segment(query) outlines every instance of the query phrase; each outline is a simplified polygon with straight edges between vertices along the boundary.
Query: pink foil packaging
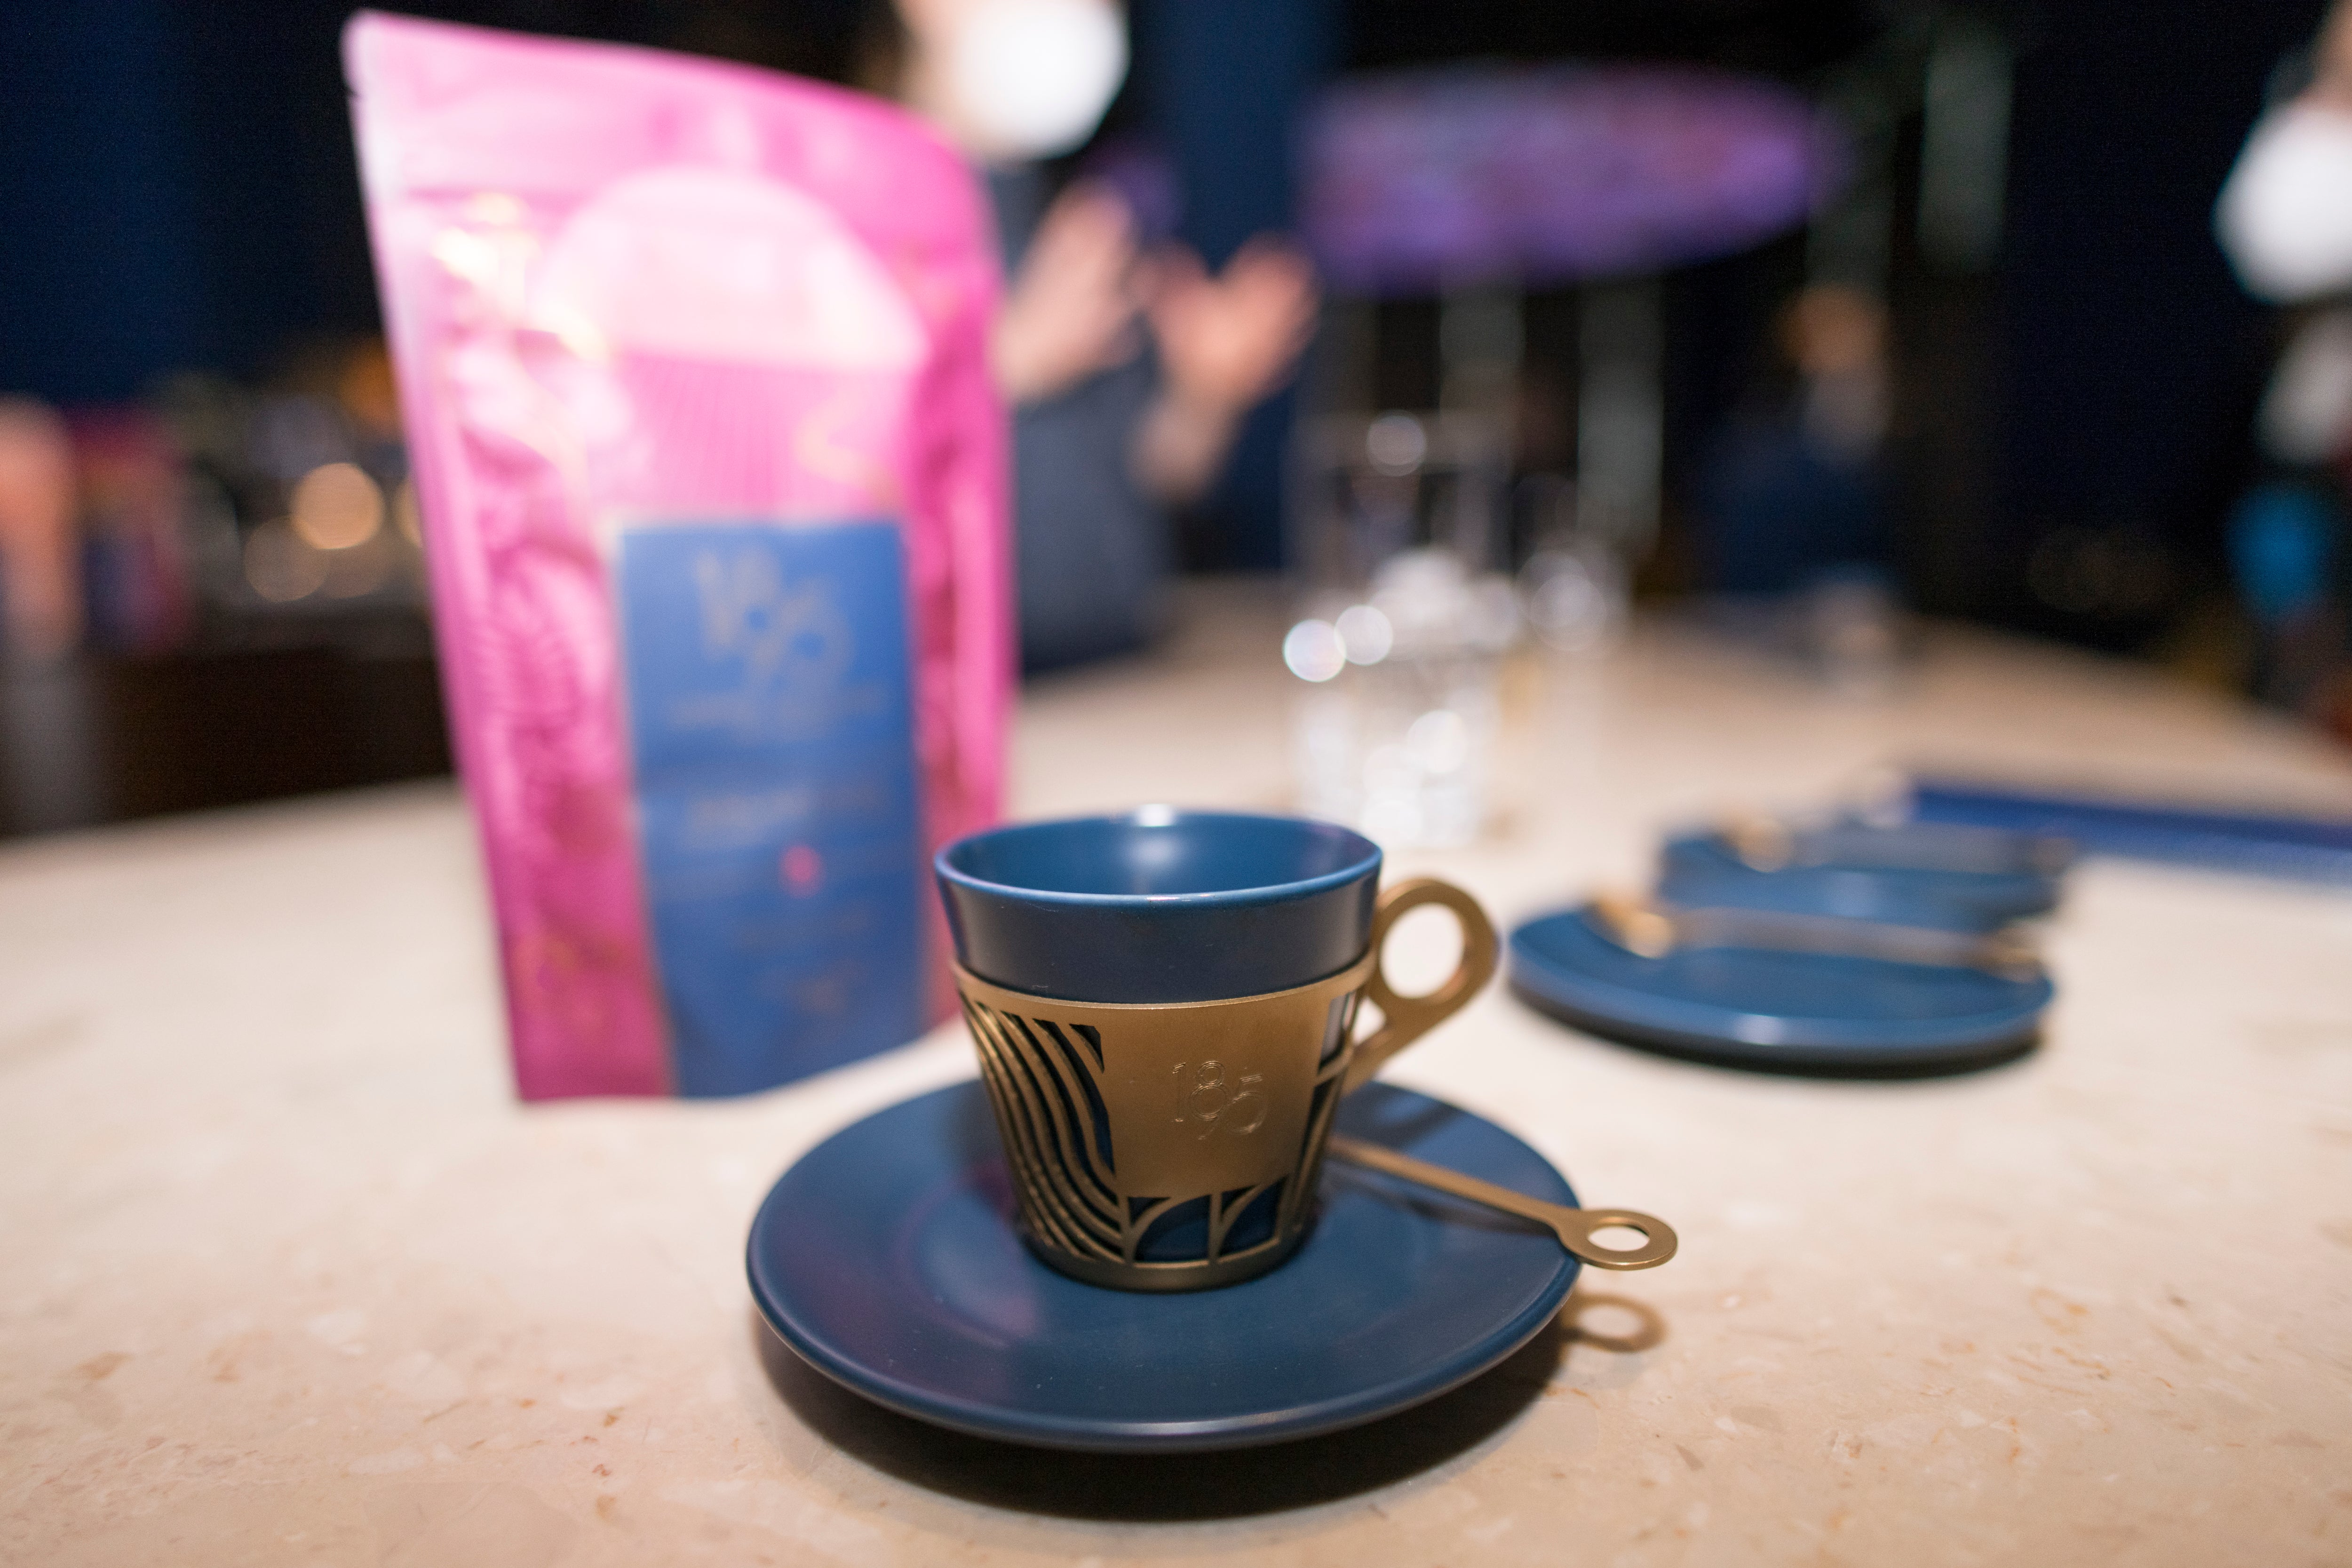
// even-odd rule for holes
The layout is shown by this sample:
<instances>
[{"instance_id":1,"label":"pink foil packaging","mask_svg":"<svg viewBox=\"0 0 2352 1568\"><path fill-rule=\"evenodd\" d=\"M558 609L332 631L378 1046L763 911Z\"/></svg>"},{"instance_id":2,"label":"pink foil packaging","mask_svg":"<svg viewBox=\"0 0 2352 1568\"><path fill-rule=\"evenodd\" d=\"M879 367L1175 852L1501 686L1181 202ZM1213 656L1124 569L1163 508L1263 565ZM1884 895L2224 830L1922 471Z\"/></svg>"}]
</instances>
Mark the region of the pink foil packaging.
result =
<instances>
[{"instance_id":1,"label":"pink foil packaging","mask_svg":"<svg viewBox=\"0 0 2352 1568\"><path fill-rule=\"evenodd\" d=\"M344 35L369 220L425 532L441 657L459 760L481 832L504 968L516 1079L524 1098L755 1089L902 1042L945 1011L944 944L927 882L930 851L996 816L1013 666L1003 415L987 372L986 338L997 286L989 217L972 175L935 135L894 106L825 86L718 62L361 14Z\"/></svg>"}]
</instances>

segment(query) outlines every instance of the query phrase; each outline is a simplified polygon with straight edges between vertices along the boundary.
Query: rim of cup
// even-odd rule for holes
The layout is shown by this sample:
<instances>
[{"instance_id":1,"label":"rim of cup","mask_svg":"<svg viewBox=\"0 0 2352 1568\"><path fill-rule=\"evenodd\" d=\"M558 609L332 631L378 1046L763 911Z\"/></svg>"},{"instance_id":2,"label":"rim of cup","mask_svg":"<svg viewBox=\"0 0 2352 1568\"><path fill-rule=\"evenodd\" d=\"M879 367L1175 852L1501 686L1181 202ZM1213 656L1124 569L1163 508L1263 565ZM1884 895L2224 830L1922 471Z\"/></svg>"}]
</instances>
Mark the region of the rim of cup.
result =
<instances>
[{"instance_id":1,"label":"rim of cup","mask_svg":"<svg viewBox=\"0 0 2352 1568\"><path fill-rule=\"evenodd\" d=\"M1383 852L1376 843L1347 827L1318 819L1276 814L1192 809L1147 805L1124 813L1087 815L1002 825L962 837L941 847L934 857L934 869L942 879L974 891L1032 902L1094 907L1114 906L1206 908L1265 900L1269 894L1298 899L1338 888L1379 870ZM1174 893L1086 892L995 880L961 868L952 858L983 841L1015 835L1092 826L1150 829L1174 827L1183 823L1219 821L1272 825L1334 841L1355 853L1346 865L1314 877L1240 887Z\"/></svg>"}]
</instances>

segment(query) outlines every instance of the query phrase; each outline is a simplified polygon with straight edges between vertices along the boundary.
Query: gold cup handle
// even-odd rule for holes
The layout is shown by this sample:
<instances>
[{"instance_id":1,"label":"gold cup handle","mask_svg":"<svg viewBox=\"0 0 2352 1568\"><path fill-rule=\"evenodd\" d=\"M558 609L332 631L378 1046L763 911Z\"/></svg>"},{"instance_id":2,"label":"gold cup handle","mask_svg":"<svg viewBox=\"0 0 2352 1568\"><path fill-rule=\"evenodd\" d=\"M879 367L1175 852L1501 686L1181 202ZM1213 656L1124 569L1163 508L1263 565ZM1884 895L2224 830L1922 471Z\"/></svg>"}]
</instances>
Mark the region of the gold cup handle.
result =
<instances>
[{"instance_id":1,"label":"gold cup handle","mask_svg":"<svg viewBox=\"0 0 2352 1568\"><path fill-rule=\"evenodd\" d=\"M1375 963L1364 994L1382 1012L1382 1026L1357 1044L1340 1087L1343 1094L1369 1080L1393 1056L1467 1003L1493 977L1499 948L1496 931L1476 901L1465 890L1437 879L1419 878L1398 882L1381 890L1376 906L1370 941ZM1417 996L1399 995L1386 981L1383 954L1385 942L1402 915L1427 903L1442 905L1453 912L1461 928L1463 952L1456 971L1434 991Z\"/></svg>"}]
</instances>

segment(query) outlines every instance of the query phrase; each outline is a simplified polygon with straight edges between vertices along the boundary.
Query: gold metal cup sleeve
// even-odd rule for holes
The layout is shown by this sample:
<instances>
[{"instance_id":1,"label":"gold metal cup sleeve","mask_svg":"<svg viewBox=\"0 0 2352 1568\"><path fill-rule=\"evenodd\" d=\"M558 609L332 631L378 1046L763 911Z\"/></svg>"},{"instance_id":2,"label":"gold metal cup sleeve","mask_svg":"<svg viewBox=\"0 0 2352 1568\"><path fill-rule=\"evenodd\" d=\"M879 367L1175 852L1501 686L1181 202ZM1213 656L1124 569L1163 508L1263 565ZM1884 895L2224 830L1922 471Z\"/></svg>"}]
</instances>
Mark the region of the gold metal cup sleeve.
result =
<instances>
[{"instance_id":1,"label":"gold metal cup sleeve","mask_svg":"<svg viewBox=\"0 0 2352 1568\"><path fill-rule=\"evenodd\" d=\"M1052 998L998 986L960 967L954 973L1011 1170L1025 1240L1050 1266L1088 1282L1129 1289L1177 1291L1235 1283L1277 1266L1297 1247L1312 1217L1312 1196L1339 1098L1475 994L1495 969L1495 931L1466 892L1422 878L1382 890L1366 953L1342 972L1300 987L1247 997L1169 1004L1097 1004ZM1381 976L1380 953L1398 917L1425 902L1447 906L1463 923L1463 961L1446 984L1423 997L1398 996ZM1383 1025L1360 1043L1355 1037L1358 1008L1367 995L1381 1009Z\"/></svg>"}]
</instances>

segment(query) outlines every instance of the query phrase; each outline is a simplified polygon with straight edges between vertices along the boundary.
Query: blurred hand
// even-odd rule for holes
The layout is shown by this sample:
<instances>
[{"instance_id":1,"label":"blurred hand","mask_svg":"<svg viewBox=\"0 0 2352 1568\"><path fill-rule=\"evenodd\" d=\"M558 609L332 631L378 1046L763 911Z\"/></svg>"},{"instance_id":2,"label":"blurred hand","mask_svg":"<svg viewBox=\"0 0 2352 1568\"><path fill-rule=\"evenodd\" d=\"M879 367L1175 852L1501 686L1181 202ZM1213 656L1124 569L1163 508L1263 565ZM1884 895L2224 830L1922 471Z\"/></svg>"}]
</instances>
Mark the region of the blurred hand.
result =
<instances>
[{"instance_id":1,"label":"blurred hand","mask_svg":"<svg viewBox=\"0 0 2352 1568\"><path fill-rule=\"evenodd\" d=\"M1108 191L1081 184L1057 198L1044 218L1010 287L992 340L992 358L999 386L1010 404L1042 401L1134 357L1141 346L1135 321L1139 307L1137 254L1132 218L1124 203Z\"/></svg>"},{"instance_id":2,"label":"blurred hand","mask_svg":"<svg viewBox=\"0 0 2352 1568\"><path fill-rule=\"evenodd\" d=\"M1140 426L1131 458L1137 480L1166 505L1187 505L1202 497L1222 468L1242 416L1286 377L1311 336L1319 297L1313 271L1304 256L1285 242L1261 236L1237 250L1220 279L1211 279L1194 253L1176 247L1154 260L1148 280L1148 313L1159 347L1164 386Z\"/></svg>"},{"instance_id":3,"label":"blurred hand","mask_svg":"<svg viewBox=\"0 0 2352 1568\"><path fill-rule=\"evenodd\" d=\"M1319 297L1311 264L1293 246L1261 236L1236 251L1220 278L1211 279L1196 254L1176 247L1156 260L1150 281L1149 312L1170 393L1177 401L1201 412L1235 418L1275 389L1290 370L1311 335Z\"/></svg>"}]
</instances>

